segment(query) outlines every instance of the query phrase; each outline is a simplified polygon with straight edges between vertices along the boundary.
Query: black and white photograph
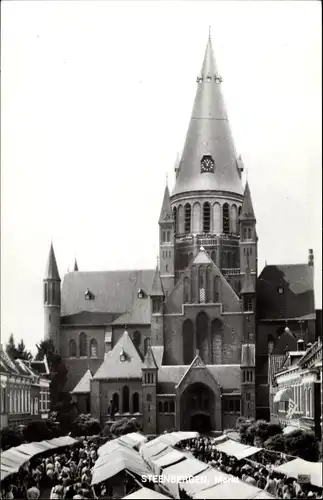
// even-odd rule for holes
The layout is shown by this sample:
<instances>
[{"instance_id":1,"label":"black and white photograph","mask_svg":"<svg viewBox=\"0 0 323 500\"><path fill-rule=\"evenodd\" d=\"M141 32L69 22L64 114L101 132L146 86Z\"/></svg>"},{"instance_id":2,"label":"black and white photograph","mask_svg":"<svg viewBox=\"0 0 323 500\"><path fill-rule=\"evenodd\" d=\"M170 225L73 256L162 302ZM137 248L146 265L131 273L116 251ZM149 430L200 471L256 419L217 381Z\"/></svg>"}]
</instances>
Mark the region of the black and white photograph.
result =
<instances>
[{"instance_id":1,"label":"black and white photograph","mask_svg":"<svg viewBox=\"0 0 323 500\"><path fill-rule=\"evenodd\" d=\"M45 499L323 499L322 284L322 39L321 3L314 0L110 0L4 0L1 4L1 191L0 500Z\"/></svg>"}]
</instances>

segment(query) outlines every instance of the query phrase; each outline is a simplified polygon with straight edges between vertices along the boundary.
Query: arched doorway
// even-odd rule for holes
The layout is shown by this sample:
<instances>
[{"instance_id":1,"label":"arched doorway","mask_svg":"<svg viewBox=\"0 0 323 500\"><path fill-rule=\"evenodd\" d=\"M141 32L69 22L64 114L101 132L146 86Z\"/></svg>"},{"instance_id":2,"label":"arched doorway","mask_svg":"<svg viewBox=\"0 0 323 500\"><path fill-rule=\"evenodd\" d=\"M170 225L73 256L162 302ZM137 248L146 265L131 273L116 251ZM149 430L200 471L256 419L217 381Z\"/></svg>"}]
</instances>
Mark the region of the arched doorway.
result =
<instances>
[{"instance_id":1,"label":"arched doorway","mask_svg":"<svg viewBox=\"0 0 323 500\"><path fill-rule=\"evenodd\" d=\"M181 397L180 407L181 409L181 430L188 431L196 431L202 433L206 433L215 429L215 399L213 391L207 386L201 383L194 383L186 388Z\"/></svg>"}]
</instances>

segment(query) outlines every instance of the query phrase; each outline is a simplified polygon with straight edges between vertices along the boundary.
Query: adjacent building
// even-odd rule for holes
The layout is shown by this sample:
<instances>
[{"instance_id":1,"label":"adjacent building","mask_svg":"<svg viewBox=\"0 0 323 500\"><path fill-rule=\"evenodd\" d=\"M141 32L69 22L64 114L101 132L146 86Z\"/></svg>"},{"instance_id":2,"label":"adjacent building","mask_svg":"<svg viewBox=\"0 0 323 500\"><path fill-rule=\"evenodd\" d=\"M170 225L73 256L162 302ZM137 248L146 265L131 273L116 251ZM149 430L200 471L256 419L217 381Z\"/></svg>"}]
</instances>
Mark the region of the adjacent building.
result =
<instances>
[{"instance_id":1,"label":"adjacent building","mask_svg":"<svg viewBox=\"0 0 323 500\"><path fill-rule=\"evenodd\" d=\"M258 240L255 215L249 183L242 183L243 163L235 148L221 89L222 79L216 66L211 39L209 37L201 70L197 78L197 90L182 156L175 169L176 180L172 193L166 184L159 220L159 260L155 269L92 272L79 270L77 264L64 278L62 286L54 251L51 244L44 285L45 338L51 338L68 368L68 388L78 400L80 408L88 409L103 422L109 417L134 416L142 421L145 432L154 433L169 429L219 430L234 426L238 416L269 418L269 395L267 374L268 347L272 338L277 353L283 353L289 338L285 331L287 325L306 334L307 341L315 341L315 317L313 283L313 254L308 263L297 266L266 266L258 280Z\"/></svg>"},{"instance_id":2,"label":"adjacent building","mask_svg":"<svg viewBox=\"0 0 323 500\"><path fill-rule=\"evenodd\" d=\"M299 428L313 431L320 440L322 436L322 346L320 337L313 345L309 344L305 351L304 341L298 339L298 351L286 351L285 355L278 355L270 354L268 362L270 387L270 406L271 420L276 423L280 423L290 431Z\"/></svg>"},{"instance_id":3,"label":"adjacent building","mask_svg":"<svg viewBox=\"0 0 323 500\"><path fill-rule=\"evenodd\" d=\"M11 425L25 424L31 421L48 418L50 405L49 376L48 364L46 359L42 362L27 362L19 359L15 360L11 359L5 351L1 347L0 354L0 369L1 391L1 428Z\"/></svg>"}]
</instances>

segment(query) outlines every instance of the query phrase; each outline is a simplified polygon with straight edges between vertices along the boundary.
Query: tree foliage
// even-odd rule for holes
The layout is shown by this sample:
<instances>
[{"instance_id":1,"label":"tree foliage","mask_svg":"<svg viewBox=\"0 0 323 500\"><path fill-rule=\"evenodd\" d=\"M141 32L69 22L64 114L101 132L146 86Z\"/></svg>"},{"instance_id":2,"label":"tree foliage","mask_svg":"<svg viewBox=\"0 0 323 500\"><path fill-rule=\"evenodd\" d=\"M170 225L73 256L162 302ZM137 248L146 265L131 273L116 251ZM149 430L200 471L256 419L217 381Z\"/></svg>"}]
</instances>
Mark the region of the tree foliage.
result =
<instances>
[{"instance_id":1,"label":"tree foliage","mask_svg":"<svg viewBox=\"0 0 323 500\"><path fill-rule=\"evenodd\" d=\"M296 456L308 461L318 461L319 457L319 444L314 434L315 433L298 429L291 433L292 434L270 437L265 443L265 448L275 451L282 451L286 454Z\"/></svg>"},{"instance_id":2,"label":"tree foliage","mask_svg":"<svg viewBox=\"0 0 323 500\"><path fill-rule=\"evenodd\" d=\"M282 429L280 425L271 423L264 420L253 421L245 420L240 419L238 427L241 443L249 445L255 445L259 447L262 447L265 441L271 437L282 433Z\"/></svg>"},{"instance_id":3,"label":"tree foliage","mask_svg":"<svg viewBox=\"0 0 323 500\"><path fill-rule=\"evenodd\" d=\"M6 428L1 428L0 433L0 448L4 451L12 447L14 447L18 446L23 443L24 438L23 437L22 431L17 427L4 427Z\"/></svg>"},{"instance_id":4,"label":"tree foliage","mask_svg":"<svg viewBox=\"0 0 323 500\"><path fill-rule=\"evenodd\" d=\"M141 430L141 427L138 421L134 418L124 418L122 419L117 421L113 424L112 425L110 430L113 435L120 436L129 433L133 432L137 432Z\"/></svg>"},{"instance_id":5,"label":"tree foliage","mask_svg":"<svg viewBox=\"0 0 323 500\"><path fill-rule=\"evenodd\" d=\"M6 351L10 358L14 360L19 359L21 359L25 361L29 361L32 359L32 355L30 351L27 350L23 340L22 338L16 347L14 336L11 332L8 342L6 346Z\"/></svg>"},{"instance_id":6,"label":"tree foliage","mask_svg":"<svg viewBox=\"0 0 323 500\"><path fill-rule=\"evenodd\" d=\"M101 425L99 421L93 418L90 415L80 414L74 421L71 426L71 435L74 437L87 436L91 436L98 435L101 431Z\"/></svg>"}]
</instances>

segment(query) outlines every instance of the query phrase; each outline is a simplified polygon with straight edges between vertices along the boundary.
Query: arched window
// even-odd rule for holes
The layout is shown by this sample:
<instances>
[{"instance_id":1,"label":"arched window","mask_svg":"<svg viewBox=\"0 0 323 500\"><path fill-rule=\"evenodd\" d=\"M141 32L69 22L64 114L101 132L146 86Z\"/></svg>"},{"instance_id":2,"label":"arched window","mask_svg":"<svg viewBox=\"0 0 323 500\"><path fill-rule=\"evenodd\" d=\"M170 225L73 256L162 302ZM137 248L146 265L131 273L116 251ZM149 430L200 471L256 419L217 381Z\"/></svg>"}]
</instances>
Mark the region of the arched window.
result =
<instances>
[{"instance_id":1,"label":"arched window","mask_svg":"<svg viewBox=\"0 0 323 500\"><path fill-rule=\"evenodd\" d=\"M146 398L148 402L151 402L152 401L152 397L150 393L148 393Z\"/></svg>"},{"instance_id":2,"label":"arched window","mask_svg":"<svg viewBox=\"0 0 323 500\"><path fill-rule=\"evenodd\" d=\"M184 232L185 231L186 234L191 232L191 208L190 204L186 204L184 209L185 211Z\"/></svg>"},{"instance_id":3,"label":"arched window","mask_svg":"<svg viewBox=\"0 0 323 500\"><path fill-rule=\"evenodd\" d=\"M158 412L161 413L163 412L163 406L161 401L159 401L158 406Z\"/></svg>"},{"instance_id":4,"label":"arched window","mask_svg":"<svg viewBox=\"0 0 323 500\"><path fill-rule=\"evenodd\" d=\"M229 206L226 202L223 206L223 233L226 234L230 233L230 223L229 210Z\"/></svg>"},{"instance_id":5,"label":"arched window","mask_svg":"<svg viewBox=\"0 0 323 500\"><path fill-rule=\"evenodd\" d=\"M220 277L218 276L217 275L214 279L214 303L216 303L220 302Z\"/></svg>"},{"instance_id":6,"label":"arched window","mask_svg":"<svg viewBox=\"0 0 323 500\"><path fill-rule=\"evenodd\" d=\"M193 361L194 357L194 333L192 320L188 319L184 322L183 327L183 336L182 340L183 344L183 357L184 365L188 365Z\"/></svg>"},{"instance_id":7,"label":"arched window","mask_svg":"<svg viewBox=\"0 0 323 500\"><path fill-rule=\"evenodd\" d=\"M69 357L76 357L77 355L77 348L76 343L74 339L71 339L69 342Z\"/></svg>"},{"instance_id":8,"label":"arched window","mask_svg":"<svg viewBox=\"0 0 323 500\"><path fill-rule=\"evenodd\" d=\"M92 358L96 358L98 356L97 341L94 339L92 339L90 343L90 355Z\"/></svg>"},{"instance_id":9,"label":"arched window","mask_svg":"<svg viewBox=\"0 0 323 500\"><path fill-rule=\"evenodd\" d=\"M184 280L184 285L183 283L184 289L184 303L186 304L190 302L190 281L188 277L185 277Z\"/></svg>"},{"instance_id":10,"label":"arched window","mask_svg":"<svg viewBox=\"0 0 323 500\"><path fill-rule=\"evenodd\" d=\"M113 407L113 411L114 413L118 413L119 411L119 395L118 393L114 393L113 396L112 401Z\"/></svg>"},{"instance_id":11,"label":"arched window","mask_svg":"<svg viewBox=\"0 0 323 500\"><path fill-rule=\"evenodd\" d=\"M222 352L223 330L223 325L221 321L222 320L216 319L212 321L211 326L211 330L212 352L212 362L215 364L222 364Z\"/></svg>"},{"instance_id":12,"label":"arched window","mask_svg":"<svg viewBox=\"0 0 323 500\"><path fill-rule=\"evenodd\" d=\"M144 354L145 356L148 350L149 343L149 339L147 338L145 338L144 341Z\"/></svg>"},{"instance_id":13,"label":"arched window","mask_svg":"<svg viewBox=\"0 0 323 500\"><path fill-rule=\"evenodd\" d=\"M128 386L124 386L123 389L122 394L123 402L122 400L123 406L123 413L128 413L129 411L129 390Z\"/></svg>"},{"instance_id":14,"label":"arched window","mask_svg":"<svg viewBox=\"0 0 323 500\"><path fill-rule=\"evenodd\" d=\"M133 395L133 413L139 413L139 395L136 391Z\"/></svg>"},{"instance_id":15,"label":"arched window","mask_svg":"<svg viewBox=\"0 0 323 500\"><path fill-rule=\"evenodd\" d=\"M79 353L80 357L87 357L87 337L85 333L83 332L81 332L79 338Z\"/></svg>"},{"instance_id":16,"label":"arched window","mask_svg":"<svg viewBox=\"0 0 323 500\"><path fill-rule=\"evenodd\" d=\"M175 206L173 209L173 212L174 224L175 230L175 234L178 230L177 223L177 210Z\"/></svg>"},{"instance_id":17,"label":"arched window","mask_svg":"<svg viewBox=\"0 0 323 500\"><path fill-rule=\"evenodd\" d=\"M239 235L240 233L240 223L241 209L241 205L238 209L237 225L237 229L236 230Z\"/></svg>"},{"instance_id":18,"label":"arched window","mask_svg":"<svg viewBox=\"0 0 323 500\"><path fill-rule=\"evenodd\" d=\"M170 413L175 413L175 404L173 400L171 401L170 402Z\"/></svg>"},{"instance_id":19,"label":"arched window","mask_svg":"<svg viewBox=\"0 0 323 500\"><path fill-rule=\"evenodd\" d=\"M141 340L141 333L139 331L135 331L133 336L133 340L134 344L137 348L138 349L140 348Z\"/></svg>"},{"instance_id":20,"label":"arched window","mask_svg":"<svg viewBox=\"0 0 323 500\"><path fill-rule=\"evenodd\" d=\"M206 270L206 302L210 303L213 301L212 292L212 266L208 266Z\"/></svg>"},{"instance_id":21,"label":"arched window","mask_svg":"<svg viewBox=\"0 0 323 500\"><path fill-rule=\"evenodd\" d=\"M52 302L54 303L56 299L56 284L54 281L52 284Z\"/></svg>"},{"instance_id":22,"label":"arched window","mask_svg":"<svg viewBox=\"0 0 323 500\"><path fill-rule=\"evenodd\" d=\"M183 234L184 232L184 208L181 204L178 208L177 216L178 222L178 232L179 234Z\"/></svg>"},{"instance_id":23,"label":"arched window","mask_svg":"<svg viewBox=\"0 0 323 500\"><path fill-rule=\"evenodd\" d=\"M211 214L210 203L206 202L205 202L203 206L203 232L205 233L209 233L211 228L210 225L211 218Z\"/></svg>"},{"instance_id":24,"label":"arched window","mask_svg":"<svg viewBox=\"0 0 323 500\"><path fill-rule=\"evenodd\" d=\"M214 263L216 263L216 251L212 251L211 254L211 258Z\"/></svg>"},{"instance_id":25,"label":"arched window","mask_svg":"<svg viewBox=\"0 0 323 500\"><path fill-rule=\"evenodd\" d=\"M46 283L48 282L44 283L44 302L47 303L48 301L48 283Z\"/></svg>"},{"instance_id":26,"label":"arched window","mask_svg":"<svg viewBox=\"0 0 323 500\"><path fill-rule=\"evenodd\" d=\"M231 216L232 230L231 232L235 233L239 232L237 230L237 208L235 204L234 203L231 207Z\"/></svg>"},{"instance_id":27,"label":"arched window","mask_svg":"<svg viewBox=\"0 0 323 500\"><path fill-rule=\"evenodd\" d=\"M166 400L164 403L164 413L168 413L169 412L168 403Z\"/></svg>"},{"instance_id":28,"label":"arched window","mask_svg":"<svg viewBox=\"0 0 323 500\"><path fill-rule=\"evenodd\" d=\"M200 312L196 319L196 324L197 348L199 352L201 359L207 364L209 360L209 354L210 352L208 339L209 337L209 321L208 317L205 312Z\"/></svg>"},{"instance_id":29,"label":"arched window","mask_svg":"<svg viewBox=\"0 0 323 500\"><path fill-rule=\"evenodd\" d=\"M197 202L193 205L192 218L192 232L195 233L200 233L201 231L201 205Z\"/></svg>"}]
</instances>

